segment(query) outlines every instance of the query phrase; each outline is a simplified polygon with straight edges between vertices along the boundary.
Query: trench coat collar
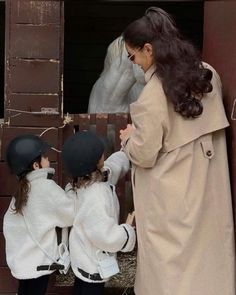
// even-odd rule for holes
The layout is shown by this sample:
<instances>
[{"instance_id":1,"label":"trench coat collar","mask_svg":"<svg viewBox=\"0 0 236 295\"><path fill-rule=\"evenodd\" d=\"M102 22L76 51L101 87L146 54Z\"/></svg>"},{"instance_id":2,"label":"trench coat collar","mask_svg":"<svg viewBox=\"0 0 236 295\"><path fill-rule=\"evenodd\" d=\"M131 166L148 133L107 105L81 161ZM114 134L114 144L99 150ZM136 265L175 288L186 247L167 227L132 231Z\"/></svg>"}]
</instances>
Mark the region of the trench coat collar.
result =
<instances>
[{"instance_id":1,"label":"trench coat collar","mask_svg":"<svg viewBox=\"0 0 236 295\"><path fill-rule=\"evenodd\" d=\"M222 90L220 78L215 70L209 65L203 62L203 66L210 69L213 73L212 84L213 88L211 92L205 94L202 100L203 108L203 112L199 117L192 119L183 117L178 113L175 110L171 101L167 99L163 89L161 81L156 74L152 75L156 68L151 66L145 74L145 79L148 78L150 79L145 87L138 100L130 105L130 109L131 117L135 123L135 117L140 116L140 110L142 109L149 108L149 103L155 105L155 100L158 99L158 113L154 114L151 112L156 112L156 108L149 109L151 116L159 116L163 128L164 136L162 148L162 152L169 152L186 144L206 134L211 133L229 126L229 123L225 114L222 98Z\"/></svg>"},{"instance_id":2,"label":"trench coat collar","mask_svg":"<svg viewBox=\"0 0 236 295\"><path fill-rule=\"evenodd\" d=\"M156 68L157 67L153 64L146 72L145 75L145 79L146 83L149 82L149 81L152 77L155 72Z\"/></svg>"}]
</instances>

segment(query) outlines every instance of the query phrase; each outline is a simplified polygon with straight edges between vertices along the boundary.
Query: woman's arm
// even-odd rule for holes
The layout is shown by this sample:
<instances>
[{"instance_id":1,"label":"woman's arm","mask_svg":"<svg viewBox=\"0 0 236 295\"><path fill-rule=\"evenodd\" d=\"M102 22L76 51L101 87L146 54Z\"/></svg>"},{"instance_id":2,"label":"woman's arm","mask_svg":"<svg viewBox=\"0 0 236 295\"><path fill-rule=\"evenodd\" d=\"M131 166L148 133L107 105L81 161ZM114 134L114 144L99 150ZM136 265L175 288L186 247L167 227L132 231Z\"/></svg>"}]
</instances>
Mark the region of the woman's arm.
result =
<instances>
[{"instance_id":1,"label":"woman's arm","mask_svg":"<svg viewBox=\"0 0 236 295\"><path fill-rule=\"evenodd\" d=\"M133 164L145 168L150 168L154 166L159 152L162 147L163 142L164 128L164 112L160 104L159 106L157 101L147 98L137 102L132 105L132 111L131 115L134 128L129 125L127 129L120 131L120 134L122 149Z\"/></svg>"}]
</instances>

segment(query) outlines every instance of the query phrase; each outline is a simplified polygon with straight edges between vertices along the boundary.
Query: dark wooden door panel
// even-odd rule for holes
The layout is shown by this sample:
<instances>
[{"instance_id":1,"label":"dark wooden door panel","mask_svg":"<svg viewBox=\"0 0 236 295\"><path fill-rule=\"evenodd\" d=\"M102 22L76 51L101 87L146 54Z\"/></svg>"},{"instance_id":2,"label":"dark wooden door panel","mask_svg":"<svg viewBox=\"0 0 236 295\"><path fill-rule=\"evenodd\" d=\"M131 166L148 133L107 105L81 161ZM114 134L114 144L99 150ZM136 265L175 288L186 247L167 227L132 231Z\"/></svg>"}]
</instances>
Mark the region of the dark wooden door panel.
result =
<instances>
[{"instance_id":1,"label":"dark wooden door panel","mask_svg":"<svg viewBox=\"0 0 236 295\"><path fill-rule=\"evenodd\" d=\"M64 2L57 0L52 1L10 0L6 0L6 29L5 50L6 54L5 61L5 98L4 119L8 126L0 129L1 142L0 163L0 224L1 228L0 233L0 294L15 294L18 286L17 280L12 277L10 270L6 267L5 252L5 243L2 231L2 223L4 214L8 207L11 198L10 195L14 194L17 186L17 182L15 176L11 174L5 162L6 158L5 155L6 149L11 139L18 135L25 134L30 134L41 135L43 132L42 138L56 148L61 148L61 138L57 127L62 125L62 97L63 91L62 87L63 83L62 78L63 68L64 18ZM56 169L55 181L61 180L61 166L58 170L60 159L58 152L52 151L48 153L51 166ZM62 294L63 288L57 287L54 274L50 279L49 289L47 294L54 295Z\"/></svg>"},{"instance_id":2,"label":"dark wooden door panel","mask_svg":"<svg viewBox=\"0 0 236 295\"><path fill-rule=\"evenodd\" d=\"M236 61L236 41L235 37L236 31L236 19L235 15L236 7L236 1L205 1L205 17L204 34L203 55L203 59L213 65L220 75L222 81L223 87L224 102L228 119L230 123L230 128L227 129L227 133L229 156L229 164L231 172L231 184L233 196L234 210L236 214L236 156L235 158L236 150L236 108Z\"/></svg>"},{"instance_id":3,"label":"dark wooden door panel","mask_svg":"<svg viewBox=\"0 0 236 295\"><path fill-rule=\"evenodd\" d=\"M0 194L0 232L2 231L3 225L3 221L4 215L8 208L11 200L11 197L9 196L4 196ZM5 256L5 252L3 252L4 254ZM0 254L1 256L1 252Z\"/></svg>"},{"instance_id":4,"label":"dark wooden door panel","mask_svg":"<svg viewBox=\"0 0 236 295\"><path fill-rule=\"evenodd\" d=\"M0 162L0 196L7 196L15 193L15 191L17 183L16 177L10 173L10 171L5 162ZM1 198L0 197L0 202L2 202ZM4 207L4 204L3 205Z\"/></svg>"},{"instance_id":5,"label":"dark wooden door panel","mask_svg":"<svg viewBox=\"0 0 236 295\"><path fill-rule=\"evenodd\" d=\"M39 26L31 25L22 25L16 24L18 25L12 25L12 31L10 37L11 48L10 51L10 56L21 58L36 58L59 59L60 49L58 46L60 39L60 26L50 25Z\"/></svg>"},{"instance_id":6,"label":"dark wooden door panel","mask_svg":"<svg viewBox=\"0 0 236 295\"><path fill-rule=\"evenodd\" d=\"M5 86L5 114L4 118L10 125L27 126L59 126L59 121L62 111L62 95L63 91L62 87L63 59L64 26L63 1L43 1L9 0L6 4L6 41ZM43 116L40 117L30 113L18 115L8 111L15 108L15 103L14 96L21 95L25 98L21 105L17 109L23 112L25 108L30 109L34 102L35 96L55 96L58 98L53 102L57 102L54 112L53 117ZM50 108L51 98L48 103L44 98L42 107ZM9 118L13 120L8 121Z\"/></svg>"},{"instance_id":7,"label":"dark wooden door panel","mask_svg":"<svg viewBox=\"0 0 236 295\"><path fill-rule=\"evenodd\" d=\"M11 12L11 23L16 23L43 24L49 24L47 23L55 24L59 24L60 22L61 13L60 8L61 10L60 2L59 0L47 1L35 1L13 0Z\"/></svg>"},{"instance_id":8,"label":"dark wooden door panel","mask_svg":"<svg viewBox=\"0 0 236 295\"><path fill-rule=\"evenodd\" d=\"M9 269L6 267L0 267L0 294L3 294L12 292L16 292L18 284L17 280L14 278L12 276Z\"/></svg>"},{"instance_id":9,"label":"dark wooden door panel","mask_svg":"<svg viewBox=\"0 0 236 295\"><path fill-rule=\"evenodd\" d=\"M41 112L43 107L44 108L52 108L56 111L58 111L59 99L58 94L12 94L10 99L11 101L11 106L14 110L15 109L32 112Z\"/></svg>"},{"instance_id":10,"label":"dark wooden door panel","mask_svg":"<svg viewBox=\"0 0 236 295\"><path fill-rule=\"evenodd\" d=\"M0 232L0 267L5 266L6 266L6 262L5 251L5 240L2 232Z\"/></svg>"},{"instance_id":11,"label":"dark wooden door panel","mask_svg":"<svg viewBox=\"0 0 236 295\"><path fill-rule=\"evenodd\" d=\"M9 70L11 71L10 83L12 92L21 93L50 93L55 94L59 92L59 80L60 82L59 73L59 61L55 60L26 60L10 59L10 66Z\"/></svg>"},{"instance_id":12,"label":"dark wooden door panel","mask_svg":"<svg viewBox=\"0 0 236 295\"><path fill-rule=\"evenodd\" d=\"M10 126L30 126L34 127L41 126L58 126L62 125L62 119L57 115L61 112L58 107L60 103L59 100L58 94L20 94L10 94L9 96L10 98L9 103L5 105L5 110L6 114L10 121Z\"/></svg>"},{"instance_id":13,"label":"dark wooden door panel","mask_svg":"<svg viewBox=\"0 0 236 295\"><path fill-rule=\"evenodd\" d=\"M10 122L10 126L14 126L25 127L30 126L35 127L42 126L40 127L58 126L62 125L61 121L62 121L60 117L56 114L49 114L51 113L46 114L40 113L42 114L35 114L25 113L21 111L23 110L16 111L11 108L9 108L9 112L7 109L8 119L9 124Z\"/></svg>"}]
</instances>

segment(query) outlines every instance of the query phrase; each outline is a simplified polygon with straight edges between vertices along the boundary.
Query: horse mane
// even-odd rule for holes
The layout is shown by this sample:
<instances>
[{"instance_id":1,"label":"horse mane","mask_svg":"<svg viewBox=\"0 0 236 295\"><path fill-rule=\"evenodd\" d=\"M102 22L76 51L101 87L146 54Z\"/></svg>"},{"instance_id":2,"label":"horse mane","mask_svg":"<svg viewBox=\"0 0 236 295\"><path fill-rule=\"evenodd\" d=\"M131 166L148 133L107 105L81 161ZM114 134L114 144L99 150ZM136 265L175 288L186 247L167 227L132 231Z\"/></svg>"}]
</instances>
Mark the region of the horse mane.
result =
<instances>
[{"instance_id":1,"label":"horse mane","mask_svg":"<svg viewBox=\"0 0 236 295\"><path fill-rule=\"evenodd\" d=\"M114 40L108 47L107 52L104 63L104 67L103 71L105 71L110 68L111 65L114 60L115 59L119 57L120 59L122 58L122 54L124 50L126 51L125 47L125 43L122 36L120 36Z\"/></svg>"}]
</instances>

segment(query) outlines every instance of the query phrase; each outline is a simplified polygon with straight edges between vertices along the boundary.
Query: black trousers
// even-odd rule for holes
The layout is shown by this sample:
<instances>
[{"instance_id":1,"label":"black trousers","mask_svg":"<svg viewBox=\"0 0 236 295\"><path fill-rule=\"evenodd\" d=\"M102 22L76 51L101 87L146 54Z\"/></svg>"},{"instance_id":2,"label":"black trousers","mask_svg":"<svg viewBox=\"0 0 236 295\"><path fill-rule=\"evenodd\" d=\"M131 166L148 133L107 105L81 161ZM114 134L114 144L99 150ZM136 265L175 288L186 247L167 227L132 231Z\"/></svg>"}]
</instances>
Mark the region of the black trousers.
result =
<instances>
[{"instance_id":1,"label":"black trousers","mask_svg":"<svg viewBox=\"0 0 236 295\"><path fill-rule=\"evenodd\" d=\"M103 295L105 283L92 283L86 282L76 277L75 278L73 295Z\"/></svg>"},{"instance_id":2,"label":"black trousers","mask_svg":"<svg viewBox=\"0 0 236 295\"><path fill-rule=\"evenodd\" d=\"M46 294L49 277L49 275L45 275L35 279L18 280L19 282L18 293L16 294L21 295L44 295Z\"/></svg>"}]
</instances>

